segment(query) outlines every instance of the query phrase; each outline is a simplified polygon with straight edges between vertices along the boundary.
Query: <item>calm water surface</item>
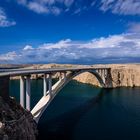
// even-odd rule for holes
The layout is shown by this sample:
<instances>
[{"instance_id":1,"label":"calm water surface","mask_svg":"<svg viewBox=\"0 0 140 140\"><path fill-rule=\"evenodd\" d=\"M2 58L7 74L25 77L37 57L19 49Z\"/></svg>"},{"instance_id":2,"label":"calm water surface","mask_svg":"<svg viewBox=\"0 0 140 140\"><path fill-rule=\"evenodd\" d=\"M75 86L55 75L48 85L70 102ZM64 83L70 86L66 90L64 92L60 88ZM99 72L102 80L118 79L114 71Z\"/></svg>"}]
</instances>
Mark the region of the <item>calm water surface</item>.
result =
<instances>
[{"instance_id":1,"label":"calm water surface","mask_svg":"<svg viewBox=\"0 0 140 140\"><path fill-rule=\"evenodd\" d=\"M47 109L43 115L39 123L39 134L38 140L140 140L140 88L129 88L105 89L101 90L100 88L96 88L92 86L78 83L74 81L72 81L59 93ZM33 80L31 85L32 99L31 106L33 107L41 97L43 92L42 89L42 80ZM19 101L19 81L11 81L10 92L11 95L16 97L17 101Z\"/></svg>"}]
</instances>

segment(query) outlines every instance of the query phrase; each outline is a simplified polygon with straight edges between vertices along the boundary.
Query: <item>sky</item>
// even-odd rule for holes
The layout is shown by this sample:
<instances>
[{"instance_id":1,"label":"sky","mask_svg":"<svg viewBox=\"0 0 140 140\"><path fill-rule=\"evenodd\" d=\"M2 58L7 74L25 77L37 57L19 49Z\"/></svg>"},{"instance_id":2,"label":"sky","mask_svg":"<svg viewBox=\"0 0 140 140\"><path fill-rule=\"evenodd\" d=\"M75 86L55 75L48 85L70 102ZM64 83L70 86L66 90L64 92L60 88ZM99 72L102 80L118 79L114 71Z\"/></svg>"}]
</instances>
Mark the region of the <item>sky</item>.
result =
<instances>
[{"instance_id":1,"label":"sky","mask_svg":"<svg viewBox=\"0 0 140 140\"><path fill-rule=\"evenodd\" d=\"M111 63L140 63L140 0L0 0L0 63L5 64L9 63L13 64L42 63L61 63L84 64Z\"/></svg>"}]
</instances>

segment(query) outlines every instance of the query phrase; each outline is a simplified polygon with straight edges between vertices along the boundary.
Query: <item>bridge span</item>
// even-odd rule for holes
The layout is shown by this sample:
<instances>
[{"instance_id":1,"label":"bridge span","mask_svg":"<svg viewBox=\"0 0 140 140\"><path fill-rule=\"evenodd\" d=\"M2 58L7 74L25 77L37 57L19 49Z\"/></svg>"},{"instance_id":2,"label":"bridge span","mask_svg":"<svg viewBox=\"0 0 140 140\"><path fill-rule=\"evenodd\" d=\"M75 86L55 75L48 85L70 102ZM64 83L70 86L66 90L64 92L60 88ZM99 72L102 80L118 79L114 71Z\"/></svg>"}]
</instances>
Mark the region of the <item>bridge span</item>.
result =
<instances>
[{"instance_id":1,"label":"bridge span","mask_svg":"<svg viewBox=\"0 0 140 140\"><path fill-rule=\"evenodd\" d=\"M87 67L77 67L75 68L59 68L39 69L14 69L10 70L4 69L0 71L0 91L2 94L6 94L6 92L8 92L8 86L6 89L6 85L4 85L9 83L8 80L12 77L16 76L20 76L20 102L21 106L30 111L31 111L35 121L38 123L40 118L41 117L43 113L54 98L65 85L75 77L80 74L86 72L88 72L92 74L96 77L100 84L103 88L111 87L112 82L111 75L111 68L107 68L99 67L101 68ZM35 106L34 106L32 110L31 109L30 103L31 99L31 92L30 88L31 84L31 75L35 75L33 74L43 74L43 90L42 97ZM54 84L52 84L52 76L57 73L58 73L58 81ZM1 91L6 91L2 93ZM26 86L26 88L23 87ZM26 99L26 103L25 101Z\"/></svg>"}]
</instances>

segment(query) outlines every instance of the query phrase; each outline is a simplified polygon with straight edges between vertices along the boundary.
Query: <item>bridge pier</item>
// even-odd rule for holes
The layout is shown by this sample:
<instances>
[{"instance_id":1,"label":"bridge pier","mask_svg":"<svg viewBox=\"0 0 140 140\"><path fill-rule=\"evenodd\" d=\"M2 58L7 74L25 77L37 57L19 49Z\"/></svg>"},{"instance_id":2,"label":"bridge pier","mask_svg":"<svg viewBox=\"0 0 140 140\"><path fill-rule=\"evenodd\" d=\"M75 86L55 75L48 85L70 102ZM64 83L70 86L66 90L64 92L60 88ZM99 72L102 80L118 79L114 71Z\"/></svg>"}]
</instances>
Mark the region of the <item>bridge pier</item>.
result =
<instances>
[{"instance_id":1,"label":"bridge pier","mask_svg":"<svg viewBox=\"0 0 140 140\"><path fill-rule=\"evenodd\" d=\"M64 81L66 81L66 72L64 72L63 75Z\"/></svg>"},{"instance_id":2,"label":"bridge pier","mask_svg":"<svg viewBox=\"0 0 140 140\"><path fill-rule=\"evenodd\" d=\"M102 70L101 79L102 77L104 84L105 82L105 69L102 69Z\"/></svg>"},{"instance_id":3,"label":"bridge pier","mask_svg":"<svg viewBox=\"0 0 140 140\"><path fill-rule=\"evenodd\" d=\"M63 79L62 78L62 74L63 73L59 72L59 80Z\"/></svg>"},{"instance_id":4,"label":"bridge pier","mask_svg":"<svg viewBox=\"0 0 140 140\"><path fill-rule=\"evenodd\" d=\"M26 76L26 109L30 111L30 107L31 109L30 104L31 95L30 88L31 84L30 79L30 75Z\"/></svg>"},{"instance_id":5,"label":"bridge pier","mask_svg":"<svg viewBox=\"0 0 140 140\"><path fill-rule=\"evenodd\" d=\"M48 85L50 97L52 97L52 76L53 75L49 74L48 81Z\"/></svg>"},{"instance_id":6,"label":"bridge pier","mask_svg":"<svg viewBox=\"0 0 140 140\"><path fill-rule=\"evenodd\" d=\"M112 79L111 72L111 68L107 69L106 70L105 77L105 81L106 87L111 88L113 87Z\"/></svg>"},{"instance_id":7,"label":"bridge pier","mask_svg":"<svg viewBox=\"0 0 140 140\"><path fill-rule=\"evenodd\" d=\"M100 71L101 78L104 79L104 70L102 68Z\"/></svg>"},{"instance_id":8,"label":"bridge pier","mask_svg":"<svg viewBox=\"0 0 140 140\"><path fill-rule=\"evenodd\" d=\"M104 69L104 75L106 78L107 73L106 69Z\"/></svg>"},{"instance_id":9,"label":"bridge pier","mask_svg":"<svg viewBox=\"0 0 140 140\"><path fill-rule=\"evenodd\" d=\"M20 76L20 105L24 108L25 107L24 98L25 94L24 96L24 76Z\"/></svg>"},{"instance_id":10,"label":"bridge pier","mask_svg":"<svg viewBox=\"0 0 140 140\"><path fill-rule=\"evenodd\" d=\"M98 73L101 77L102 70L100 69L99 68Z\"/></svg>"},{"instance_id":11,"label":"bridge pier","mask_svg":"<svg viewBox=\"0 0 140 140\"><path fill-rule=\"evenodd\" d=\"M43 95L46 96L47 90L47 74L44 74L43 83Z\"/></svg>"}]
</instances>

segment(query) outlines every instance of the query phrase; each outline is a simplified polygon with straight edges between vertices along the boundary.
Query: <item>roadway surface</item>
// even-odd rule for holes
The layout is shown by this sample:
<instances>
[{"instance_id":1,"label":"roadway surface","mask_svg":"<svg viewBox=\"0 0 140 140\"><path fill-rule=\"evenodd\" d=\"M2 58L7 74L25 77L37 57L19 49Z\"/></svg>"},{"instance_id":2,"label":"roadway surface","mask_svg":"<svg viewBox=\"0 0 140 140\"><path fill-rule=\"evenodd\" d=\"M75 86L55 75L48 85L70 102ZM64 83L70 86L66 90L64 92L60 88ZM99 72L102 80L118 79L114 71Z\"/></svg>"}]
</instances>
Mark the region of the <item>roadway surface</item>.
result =
<instances>
[{"instance_id":1,"label":"roadway surface","mask_svg":"<svg viewBox=\"0 0 140 140\"><path fill-rule=\"evenodd\" d=\"M42 74L46 73L47 74L52 73L59 72L74 71L85 70L89 71L87 70L94 70L105 69L109 69L111 68L101 67L96 68L94 67L77 67L75 68L56 68L40 69L10 69L12 70L6 69L1 69L0 72L0 77L3 76L19 76L23 75L27 76L25 75L36 74Z\"/></svg>"}]
</instances>

